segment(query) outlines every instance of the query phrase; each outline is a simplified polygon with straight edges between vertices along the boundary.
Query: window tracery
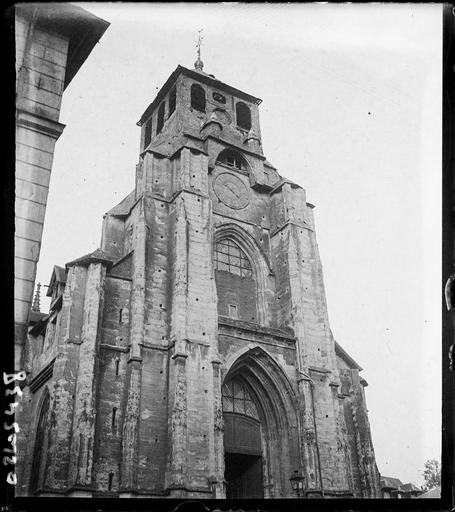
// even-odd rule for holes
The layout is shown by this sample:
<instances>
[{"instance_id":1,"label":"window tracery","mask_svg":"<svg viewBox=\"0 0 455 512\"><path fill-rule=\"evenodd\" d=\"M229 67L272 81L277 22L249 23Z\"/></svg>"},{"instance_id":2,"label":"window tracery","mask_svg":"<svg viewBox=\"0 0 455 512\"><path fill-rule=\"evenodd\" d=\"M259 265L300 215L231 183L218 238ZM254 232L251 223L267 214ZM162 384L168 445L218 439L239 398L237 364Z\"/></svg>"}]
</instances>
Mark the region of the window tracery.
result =
<instances>
[{"instance_id":1,"label":"window tracery","mask_svg":"<svg viewBox=\"0 0 455 512\"><path fill-rule=\"evenodd\" d=\"M222 391L223 408L223 412L232 412L244 415L259 420L258 412L256 406L246 385L241 379L233 378L224 384Z\"/></svg>"},{"instance_id":2,"label":"window tracery","mask_svg":"<svg viewBox=\"0 0 455 512\"><path fill-rule=\"evenodd\" d=\"M216 270L225 271L243 277L252 277L252 269L250 261L244 252L235 242L230 239L224 239L216 242L215 255L215 266Z\"/></svg>"},{"instance_id":3,"label":"window tracery","mask_svg":"<svg viewBox=\"0 0 455 512\"><path fill-rule=\"evenodd\" d=\"M221 152L217 159L217 162L224 164L239 170L248 171L248 165L244 157L238 152L231 149L226 149Z\"/></svg>"}]
</instances>

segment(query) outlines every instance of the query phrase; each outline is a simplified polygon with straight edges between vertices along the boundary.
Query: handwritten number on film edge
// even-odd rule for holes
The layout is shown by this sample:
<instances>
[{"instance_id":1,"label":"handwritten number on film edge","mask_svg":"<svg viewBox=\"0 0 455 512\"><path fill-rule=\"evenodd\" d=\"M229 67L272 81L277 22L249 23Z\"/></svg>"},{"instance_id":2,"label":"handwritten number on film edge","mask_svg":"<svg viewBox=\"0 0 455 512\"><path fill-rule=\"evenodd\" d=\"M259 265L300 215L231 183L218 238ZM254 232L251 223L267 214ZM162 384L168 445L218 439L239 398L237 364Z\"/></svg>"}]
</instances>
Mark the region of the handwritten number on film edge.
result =
<instances>
[{"instance_id":1,"label":"handwritten number on film edge","mask_svg":"<svg viewBox=\"0 0 455 512\"><path fill-rule=\"evenodd\" d=\"M5 453L14 454L12 455L3 456L2 462L4 466L11 465L15 465L17 460L16 453L16 433L20 431L19 425L15 421L11 424L4 422L3 426L4 430L10 430L14 429L15 433L8 435L8 441L11 445L12 448L6 448L2 451ZM19 371L21 372L10 374L3 373L3 381L5 385L11 384L15 381L23 381L26 377L25 371ZM12 390L8 389L5 390L5 396L17 395L22 398L23 392L19 386L15 386ZM14 471L8 473L6 480L8 484L15 485L17 484L17 477ZM9 410L3 411L6 415L11 416L13 415L16 407L18 406L18 402L9 403Z\"/></svg>"}]
</instances>

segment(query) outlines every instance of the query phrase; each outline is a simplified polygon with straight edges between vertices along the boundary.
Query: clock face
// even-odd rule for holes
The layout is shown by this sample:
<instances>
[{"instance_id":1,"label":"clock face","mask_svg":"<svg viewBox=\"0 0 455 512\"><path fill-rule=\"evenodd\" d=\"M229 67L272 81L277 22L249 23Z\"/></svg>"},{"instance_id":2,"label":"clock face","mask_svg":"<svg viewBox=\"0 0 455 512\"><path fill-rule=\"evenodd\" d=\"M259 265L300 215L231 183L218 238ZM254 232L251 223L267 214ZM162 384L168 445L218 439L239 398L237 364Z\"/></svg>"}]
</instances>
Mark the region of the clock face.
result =
<instances>
[{"instance_id":1,"label":"clock face","mask_svg":"<svg viewBox=\"0 0 455 512\"><path fill-rule=\"evenodd\" d=\"M244 208L249 204L250 194L248 188L240 178L233 174L224 172L216 176L213 185L214 191L219 200L227 206L233 209L240 209Z\"/></svg>"}]
</instances>

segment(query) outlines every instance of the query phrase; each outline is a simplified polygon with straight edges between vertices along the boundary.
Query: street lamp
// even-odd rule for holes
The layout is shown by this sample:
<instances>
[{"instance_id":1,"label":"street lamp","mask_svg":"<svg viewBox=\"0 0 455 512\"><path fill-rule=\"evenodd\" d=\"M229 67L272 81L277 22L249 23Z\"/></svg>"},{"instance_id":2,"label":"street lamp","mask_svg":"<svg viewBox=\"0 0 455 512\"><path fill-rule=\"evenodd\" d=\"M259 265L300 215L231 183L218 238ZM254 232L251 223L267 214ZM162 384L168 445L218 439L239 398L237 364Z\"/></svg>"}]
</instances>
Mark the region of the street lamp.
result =
<instances>
[{"instance_id":1,"label":"street lamp","mask_svg":"<svg viewBox=\"0 0 455 512\"><path fill-rule=\"evenodd\" d=\"M294 470L294 471L293 475L289 479L291 483L292 488L298 498L302 496L303 498L304 494L303 492L304 488L304 483L305 477L298 471L300 470Z\"/></svg>"}]
</instances>

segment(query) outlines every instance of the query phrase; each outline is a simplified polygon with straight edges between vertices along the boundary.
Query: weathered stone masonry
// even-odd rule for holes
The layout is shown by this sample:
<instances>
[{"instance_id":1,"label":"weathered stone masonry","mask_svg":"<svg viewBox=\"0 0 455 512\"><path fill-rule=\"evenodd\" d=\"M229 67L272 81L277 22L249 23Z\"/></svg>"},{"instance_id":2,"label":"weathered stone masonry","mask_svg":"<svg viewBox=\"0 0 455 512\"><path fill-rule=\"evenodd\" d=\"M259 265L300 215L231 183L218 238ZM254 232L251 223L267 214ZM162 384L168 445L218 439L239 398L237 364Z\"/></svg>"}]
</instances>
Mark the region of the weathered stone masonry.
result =
<instances>
[{"instance_id":1,"label":"weathered stone masonry","mask_svg":"<svg viewBox=\"0 0 455 512\"><path fill-rule=\"evenodd\" d=\"M134 191L104 216L101 249L55 269L49 294L54 294L51 314L31 327L27 352L32 409L36 415L26 441L26 459L19 486L20 494L98 496L203 498L240 497L296 497L289 478L298 475L305 479L301 497L379 496L379 477L374 456L359 365L335 342L329 326L321 265L315 235L313 209L300 186L281 177L262 152L259 121L259 99L216 80L199 66L195 71L178 66L139 121L141 128L141 148ZM35 463L33 454L45 444L47 452ZM38 479L31 478L39 463L47 468Z\"/></svg>"}]
</instances>

